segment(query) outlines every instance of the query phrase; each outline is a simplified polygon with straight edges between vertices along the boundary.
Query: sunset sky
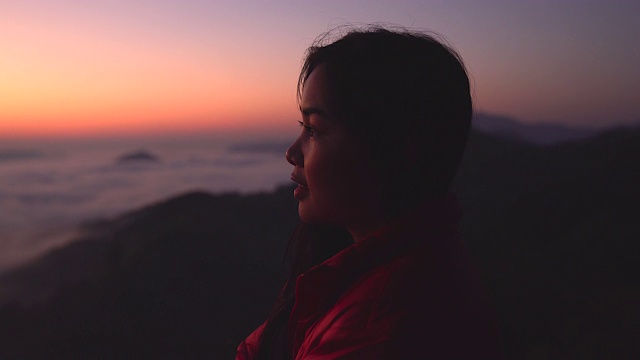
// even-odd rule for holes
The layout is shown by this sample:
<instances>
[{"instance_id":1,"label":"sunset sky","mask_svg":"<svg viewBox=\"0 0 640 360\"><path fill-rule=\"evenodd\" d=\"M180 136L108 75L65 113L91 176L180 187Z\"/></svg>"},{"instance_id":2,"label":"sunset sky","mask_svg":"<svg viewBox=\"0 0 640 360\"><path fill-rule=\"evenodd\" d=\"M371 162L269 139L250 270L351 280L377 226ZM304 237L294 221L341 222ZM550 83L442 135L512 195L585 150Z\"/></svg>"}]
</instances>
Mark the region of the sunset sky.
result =
<instances>
[{"instance_id":1,"label":"sunset sky","mask_svg":"<svg viewBox=\"0 0 640 360\"><path fill-rule=\"evenodd\" d=\"M0 5L0 138L110 134L148 134L241 131L254 132L275 132L294 127L298 118L295 99L295 85L304 49L320 34L340 24L380 22L439 32L462 54L472 78L477 111L511 116L526 122L553 122L572 125L600 126L640 121L640 3L636 1L340 1L141 1L1 0Z\"/></svg>"}]
</instances>

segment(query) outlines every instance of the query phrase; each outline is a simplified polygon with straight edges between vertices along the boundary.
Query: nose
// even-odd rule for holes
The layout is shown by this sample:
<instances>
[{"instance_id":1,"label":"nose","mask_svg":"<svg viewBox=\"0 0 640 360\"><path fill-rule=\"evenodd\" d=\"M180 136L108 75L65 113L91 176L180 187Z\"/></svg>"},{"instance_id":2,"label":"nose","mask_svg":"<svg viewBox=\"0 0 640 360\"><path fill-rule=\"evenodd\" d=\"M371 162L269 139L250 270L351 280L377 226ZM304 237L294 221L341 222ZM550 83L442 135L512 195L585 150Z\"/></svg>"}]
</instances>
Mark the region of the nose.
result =
<instances>
[{"instance_id":1,"label":"nose","mask_svg":"<svg viewBox=\"0 0 640 360\"><path fill-rule=\"evenodd\" d=\"M287 161L292 165L302 167L303 165L303 158L300 146L300 138L297 138L294 142L286 151L285 156Z\"/></svg>"}]
</instances>

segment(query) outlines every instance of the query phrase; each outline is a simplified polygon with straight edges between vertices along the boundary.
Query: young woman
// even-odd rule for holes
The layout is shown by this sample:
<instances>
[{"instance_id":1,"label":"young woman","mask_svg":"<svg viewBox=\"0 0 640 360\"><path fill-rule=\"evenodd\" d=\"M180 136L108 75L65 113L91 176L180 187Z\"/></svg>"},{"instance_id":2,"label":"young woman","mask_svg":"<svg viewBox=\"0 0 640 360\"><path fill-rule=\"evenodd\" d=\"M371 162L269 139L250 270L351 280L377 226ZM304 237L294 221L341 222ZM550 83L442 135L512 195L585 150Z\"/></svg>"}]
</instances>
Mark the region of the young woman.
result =
<instances>
[{"instance_id":1,"label":"young woman","mask_svg":"<svg viewBox=\"0 0 640 360\"><path fill-rule=\"evenodd\" d=\"M468 78L460 57L443 43L425 34L374 28L352 30L334 42L317 44L309 48L298 82L301 134L286 152L286 159L294 166L291 178L298 186L293 190L302 224L294 234L295 260L291 278L284 287L271 316L238 347L237 359L500 359L496 326L481 286L456 229L461 213L450 187L462 156L470 125L472 109Z\"/></svg>"}]
</instances>

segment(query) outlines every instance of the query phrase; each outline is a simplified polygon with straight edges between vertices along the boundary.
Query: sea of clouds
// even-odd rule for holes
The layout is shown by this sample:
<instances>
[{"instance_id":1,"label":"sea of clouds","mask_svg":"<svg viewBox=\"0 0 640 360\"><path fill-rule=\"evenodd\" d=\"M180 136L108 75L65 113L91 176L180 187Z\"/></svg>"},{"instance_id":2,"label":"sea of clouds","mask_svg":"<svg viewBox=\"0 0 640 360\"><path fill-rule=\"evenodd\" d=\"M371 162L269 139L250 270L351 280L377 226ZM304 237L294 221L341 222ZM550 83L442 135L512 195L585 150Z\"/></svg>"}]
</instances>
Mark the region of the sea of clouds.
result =
<instances>
[{"instance_id":1,"label":"sea of clouds","mask_svg":"<svg viewBox=\"0 0 640 360\"><path fill-rule=\"evenodd\" d=\"M181 139L129 139L22 142L18 141L0 143L0 271L19 264L52 248L60 246L74 238L80 223L113 217L123 212L145 206L157 201L192 190L203 190L215 193L235 191L245 193L273 190L276 186L288 183L291 167L284 158L287 140L263 140L194 137ZM119 161L123 155L142 152L156 157L158 161Z\"/></svg>"}]
</instances>

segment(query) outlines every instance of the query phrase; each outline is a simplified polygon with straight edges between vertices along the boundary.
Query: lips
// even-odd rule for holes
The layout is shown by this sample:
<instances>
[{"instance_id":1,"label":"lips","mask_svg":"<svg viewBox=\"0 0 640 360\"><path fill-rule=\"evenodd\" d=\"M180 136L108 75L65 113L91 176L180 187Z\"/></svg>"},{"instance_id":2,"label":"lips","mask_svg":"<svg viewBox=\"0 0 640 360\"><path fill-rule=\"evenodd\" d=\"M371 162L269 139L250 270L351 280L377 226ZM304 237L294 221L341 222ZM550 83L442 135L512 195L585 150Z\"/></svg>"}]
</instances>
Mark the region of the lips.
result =
<instances>
[{"instance_id":1,"label":"lips","mask_svg":"<svg viewBox=\"0 0 640 360\"><path fill-rule=\"evenodd\" d=\"M301 200L306 197L306 196L309 192L309 189L306 183L297 177L292 174L290 179L299 185L294 189L294 194L293 194L295 199Z\"/></svg>"},{"instance_id":2,"label":"lips","mask_svg":"<svg viewBox=\"0 0 640 360\"><path fill-rule=\"evenodd\" d=\"M291 180L296 183L297 183L299 187L308 188L307 183L303 181L299 179L299 178L292 174L291 176Z\"/></svg>"}]
</instances>

